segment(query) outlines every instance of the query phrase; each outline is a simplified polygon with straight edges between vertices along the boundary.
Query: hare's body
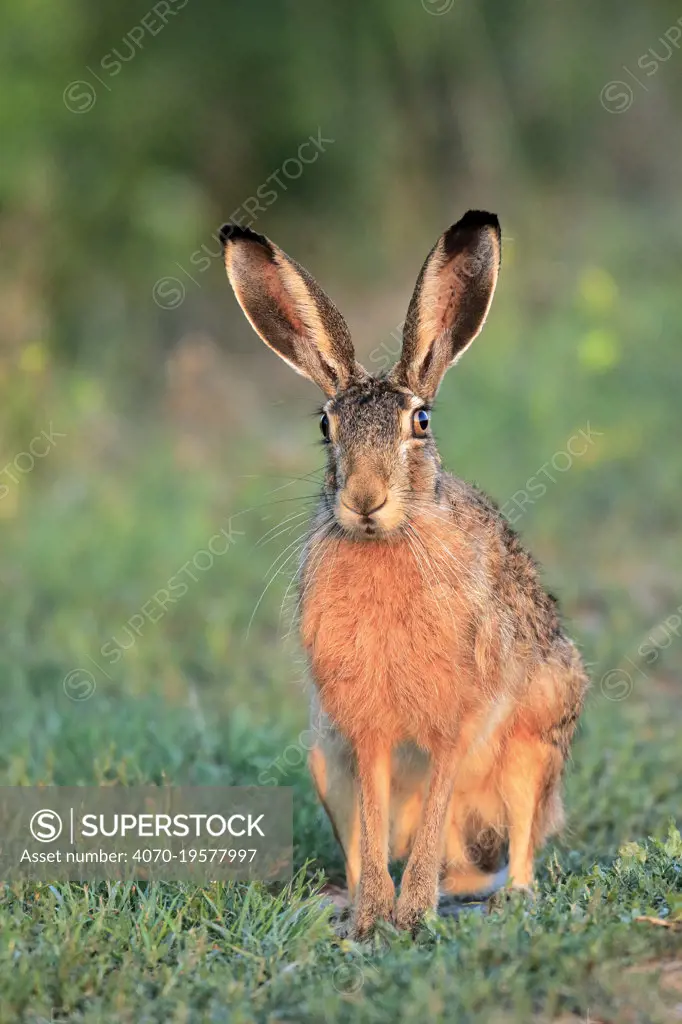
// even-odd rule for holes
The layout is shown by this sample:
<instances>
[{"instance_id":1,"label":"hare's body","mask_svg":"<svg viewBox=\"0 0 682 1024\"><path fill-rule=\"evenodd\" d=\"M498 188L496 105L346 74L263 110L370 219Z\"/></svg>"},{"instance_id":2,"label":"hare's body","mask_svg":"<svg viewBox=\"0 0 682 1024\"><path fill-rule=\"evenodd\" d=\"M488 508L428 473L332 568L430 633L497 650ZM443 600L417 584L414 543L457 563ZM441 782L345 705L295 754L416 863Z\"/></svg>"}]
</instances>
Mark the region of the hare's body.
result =
<instances>
[{"instance_id":1,"label":"hare's body","mask_svg":"<svg viewBox=\"0 0 682 1024\"><path fill-rule=\"evenodd\" d=\"M441 474L441 498L426 515L413 517L410 535L369 545L331 536L310 544L302 570L303 606L301 629L317 693L313 701L312 724L317 743L311 754L312 775L346 856L350 890L358 883L360 858L359 799L354 750L359 745L391 750L389 849L395 859L409 855L428 786L431 755L456 747L459 754L444 850L444 887L450 892L477 892L493 881L483 869L494 870L501 847L511 840L518 806L517 789L535 791L532 814L520 844L512 843L512 875L519 885L531 884L532 849L562 822L559 778L581 706L585 679L575 647L562 633L554 602L540 586L535 565L493 505L477 491L446 474Z\"/></svg>"},{"instance_id":2,"label":"hare's body","mask_svg":"<svg viewBox=\"0 0 682 1024\"><path fill-rule=\"evenodd\" d=\"M439 876L450 893L487 889L504 846L509 848L509 872L514 886L529 887L533 880L533 855L540 841L561 822L560 777L587 682L576 649L562 631L554 600L541 587L536 566L490 500L443 470L430 428L430 407L443 375L480 332L493 296L500 258L500 231L494 215L471 211L440 238L424 264L407 314L401 358L389 374L376 379L356 362L348 328L335 307L307 273L265 237L228 225L223 230L226 268L238 298L256 331L294 368L317 383L328 396L320 419L328 459L323 491L301 563L301 632L314 683L313 724L319 739L309 758L315 784L345 853L349 888L355 895L355 933L363 936L378 917L393 918L400 927L412 927L437 900ZM389 856L408 858L397 903L388 869Z\"/></svg>"}]
</instances>

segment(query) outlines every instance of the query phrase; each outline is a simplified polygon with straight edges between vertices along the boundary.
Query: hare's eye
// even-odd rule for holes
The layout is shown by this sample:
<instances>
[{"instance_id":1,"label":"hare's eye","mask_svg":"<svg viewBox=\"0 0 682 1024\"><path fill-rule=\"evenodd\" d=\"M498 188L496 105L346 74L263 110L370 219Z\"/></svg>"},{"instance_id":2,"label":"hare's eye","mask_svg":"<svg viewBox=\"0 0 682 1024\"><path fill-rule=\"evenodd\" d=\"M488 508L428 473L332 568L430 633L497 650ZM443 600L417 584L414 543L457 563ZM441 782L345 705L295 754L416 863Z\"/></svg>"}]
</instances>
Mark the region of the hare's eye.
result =
<instances>
[{"instance_id":1,"label":"hare's eye","mask_svg":"<svg viewBox=\"0 0 682 1024\"><path fill-rule=\"evenodd\" d=\"M422 437L427 433L430 420L429 412L425 408L416 409L413 415L413 427L414 435L418 437Z\"/></svg>"},{"instance_id":2,"label":"hare's eye","mask_svg":"<svg viewBox=\"0 0 682 1024\"><path fill-rule=\"evenodd\" d=\"M329 437L329 420L327 414L323 413L320 418L320 429L323 436L326 441Z\"/></svg>"}]
</instances>

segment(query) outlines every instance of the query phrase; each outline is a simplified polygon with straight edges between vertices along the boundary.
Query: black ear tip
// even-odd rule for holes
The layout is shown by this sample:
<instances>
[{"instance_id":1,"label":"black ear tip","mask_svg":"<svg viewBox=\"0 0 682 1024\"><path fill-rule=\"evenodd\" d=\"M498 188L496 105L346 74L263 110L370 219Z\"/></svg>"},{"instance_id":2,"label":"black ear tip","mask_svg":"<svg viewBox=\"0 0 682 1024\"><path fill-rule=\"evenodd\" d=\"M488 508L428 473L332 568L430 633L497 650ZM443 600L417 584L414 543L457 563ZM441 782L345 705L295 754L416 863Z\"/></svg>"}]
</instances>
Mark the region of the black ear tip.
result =
<instances>
[{"instance_id":1,"label":"black ear tip","mask_svg":"<svg viewBox=\"0 0 682 1024\"><path fill-rule=\"evenodd\" d=\"M479 229L487 227L492 227L499 237L501 233L499 220L496 214L480 210L469 210L464 215L453 227L451 230L457 230L464 229L468 230Z\"/></svg>"},{"instance_id":2,"label":"black ear tip","mask_svg":"<svg viewBox=\"0 0 682 1024\"><path fill-rule=\"evenodd\" d=\"M486 229L492 229L495 234L499 248L501 244L501 231L499 221L495 214L479 210L470 210L457 222L448 229L443 237L444 251L451 257L472 243L476 244L481 233Z\"/></svg>"},{"instance_id":3,"label":"black ear tip","mask_svg":"<svg viewBox=\"0 0 682 1024\"><path fill-rule=\"evenodd\" d=\"M265 236L253 232L250 228L242 227L236 224L230 223L226 223L220 228L219 235L221 243L224 247L231 241L246 240L255 242L264 246L270 248L269 243Z\"/></svg>"}]
</instances>

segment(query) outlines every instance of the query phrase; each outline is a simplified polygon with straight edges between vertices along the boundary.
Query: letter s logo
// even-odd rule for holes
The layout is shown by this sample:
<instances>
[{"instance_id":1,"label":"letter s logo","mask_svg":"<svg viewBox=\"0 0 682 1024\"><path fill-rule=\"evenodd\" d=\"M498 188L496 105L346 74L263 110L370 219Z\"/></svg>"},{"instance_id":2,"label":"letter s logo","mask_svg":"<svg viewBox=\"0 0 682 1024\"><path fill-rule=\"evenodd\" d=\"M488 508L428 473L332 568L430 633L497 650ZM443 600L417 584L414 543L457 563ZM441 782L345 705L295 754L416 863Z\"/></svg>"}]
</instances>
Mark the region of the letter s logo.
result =
<instances>
[{"instance_id":1,"label":"letter s logo","mask_svg":"<svg viewBox=\"0 0 682 1024\"><path fill-rule=\"evenodd\" d=\"M48 809L43 809L34 813L31 819L29 827L32 834L35 839L40 842L51 842L57 839L60 835L62 831L63 825L61 818L55 811Z\"/></svg>"}]
</instances>

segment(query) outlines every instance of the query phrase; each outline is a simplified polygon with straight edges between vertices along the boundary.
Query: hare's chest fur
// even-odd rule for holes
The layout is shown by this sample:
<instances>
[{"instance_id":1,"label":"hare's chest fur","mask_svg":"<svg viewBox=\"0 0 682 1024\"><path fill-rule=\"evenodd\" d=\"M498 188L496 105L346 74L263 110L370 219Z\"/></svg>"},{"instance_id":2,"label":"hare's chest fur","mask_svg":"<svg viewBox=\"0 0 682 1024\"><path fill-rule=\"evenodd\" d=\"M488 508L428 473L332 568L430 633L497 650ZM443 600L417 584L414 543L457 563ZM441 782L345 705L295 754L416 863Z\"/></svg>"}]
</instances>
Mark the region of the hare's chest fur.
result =
<instances>
[{"instance_id":1,"label":"hare's chest fur","mask_svg":"<svg viewBox=\"0 0 682 1024\"><path fill-rule=\"evenodd\" d=\"M430 534L417 541L413 538L387 542L335 540L311 560L314 566L305 582L301 632L323 708L348 738L377 733L397 740L409 738L429 745L440 736L449 736L464 711L475 701L475 654L473 634L473 610L460 581L466 577L465 552L453 550L453 539L442 549L443 539Z\"/></svg>"}]
</instances>

